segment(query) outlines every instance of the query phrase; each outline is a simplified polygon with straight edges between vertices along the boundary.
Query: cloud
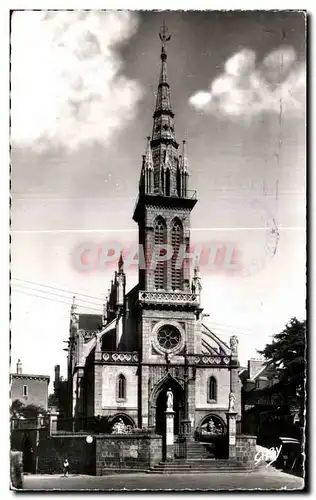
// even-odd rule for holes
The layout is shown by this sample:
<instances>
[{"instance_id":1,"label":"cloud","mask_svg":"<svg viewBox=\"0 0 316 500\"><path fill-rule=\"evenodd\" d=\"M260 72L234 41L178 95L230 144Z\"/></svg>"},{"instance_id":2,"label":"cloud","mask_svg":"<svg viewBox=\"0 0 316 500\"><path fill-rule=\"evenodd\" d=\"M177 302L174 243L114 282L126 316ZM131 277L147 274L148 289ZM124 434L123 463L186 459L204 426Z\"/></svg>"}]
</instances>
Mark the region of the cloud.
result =
<instances>
[{"instance_id":1,"label":"cloud","mask_svg":"<svg viewBox=\"0 0 316 500\"><path fill-rule=\"evenodd\" d=\"M217 113L231 118L238 117L250 118L263 112L284 113L297 115L305 113L305 102L306 72L305 63L298 61L295 50L288 46L283 46L266 55L262 62L256 64L256 54L247 48L238 52L226 61L223 73L212 81L208 91L198 91L189 99L189 103L197 110L212 113Z\"/></svg>"},{"instance_id":2,"label":"cloud","mask_svg":"<svg viewBox=\"0 0 316 500\"><path fill-rule=\"evenodd\" d=\"M14 13L12 22L11 91L11 134L13 143L36 146L48 144L61 145L74 148L85 142L99 141L103 144L108 144L116 133L134 116L136 105L142 94L142 90L139 83L122 75L122 61L116 47L128 39L137 31L138 19L136 14L131 12L74 12L59 12L25 11Z\"/></svg>"}]
</instances>

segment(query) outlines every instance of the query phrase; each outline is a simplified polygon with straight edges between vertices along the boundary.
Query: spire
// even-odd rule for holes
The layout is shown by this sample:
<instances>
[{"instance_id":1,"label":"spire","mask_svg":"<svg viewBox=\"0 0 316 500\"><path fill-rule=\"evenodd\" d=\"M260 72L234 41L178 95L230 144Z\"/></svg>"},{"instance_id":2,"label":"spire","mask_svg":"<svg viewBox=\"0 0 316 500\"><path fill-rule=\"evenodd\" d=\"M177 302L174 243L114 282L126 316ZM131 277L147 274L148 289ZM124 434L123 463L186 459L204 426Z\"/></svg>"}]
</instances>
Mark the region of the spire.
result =
<instances>
[{"instance_id":1,"label":"spire","mask_svg":"<svg viewBox=\"0 0 316 500\"><path fill-rule=\"evenodd\" d=\"M182 151L180 163L180 170L184 173L188 173L188 160L186 154L186 142L184 139L182 142Z\"/></svg>"},{"instance_id":2,"label":"spire","mask_svg":"<svg viewBox=\"0 0 316 500\"><path fill-rule=\"evenodd\" d=\"M196 256L194 267L194 278L199 278L200 268L199 270L198 256Z\"/></svg>"},{"instance_id":3,"label":"spire","mask_svg":"<svg viewBox=\"0 0 316 500\"><path fill-rule=\"evenodd\" d=\"M150 138L148 135L147 140L147 145L145 155L145 168L151 170L153 169L153 163L152 152L150 142Z\"/></svg>"},{"instance_id":4,"label":"spire","mask_svg":"<svg viewBox=\"0 0 316 500\"><path fill-rule=\"evenodd\" d=\"M152 140L156 145L163 140L168 140L173 142L176 148L177 146L173 119L175 114L172 111L170 95L170 89L167 74L167 59L166 44L171 38L164 21L159 36L162 43L160 59L161 57L161 67L157 93L156 105L154 115L154 123Z\"/></svg>"},{"instance_id":5,"label":"spire","mask_svg":"<svg viewBox=\"0 0 316 500\"><path fill-rule=\"evenodd\" d=\"M77 308L76 301L76 296L74 295L73 297L73 301L71 307L71 314L74 314Z\"/></svg>"},{"instance_id":6,"label":"spire","mask_svg":"<svg viewBox=\"0 0 316 500\"><path fill-rule=\"evenodd\" d=\"M125 273L124 272L124 263L122 253L121 251L120 256L118 263L118 270L119 274Z\"/></svg>"},{"instance_id":7,"label":"spire","mask_svg":"<svg viewBox=\"0 0 316 500\"><path fill-rule=\"evenodd\" d=\"M159 33L159 36L162 42L161 55L161 61L162 61L160 77L159 81L159 85L164 84L169 86L167 78L167 64L166 66L167 55L165 45L171 38L171 34L169 36L168 29L165 24L165 19Z\"/></svg>"}]
</instances>

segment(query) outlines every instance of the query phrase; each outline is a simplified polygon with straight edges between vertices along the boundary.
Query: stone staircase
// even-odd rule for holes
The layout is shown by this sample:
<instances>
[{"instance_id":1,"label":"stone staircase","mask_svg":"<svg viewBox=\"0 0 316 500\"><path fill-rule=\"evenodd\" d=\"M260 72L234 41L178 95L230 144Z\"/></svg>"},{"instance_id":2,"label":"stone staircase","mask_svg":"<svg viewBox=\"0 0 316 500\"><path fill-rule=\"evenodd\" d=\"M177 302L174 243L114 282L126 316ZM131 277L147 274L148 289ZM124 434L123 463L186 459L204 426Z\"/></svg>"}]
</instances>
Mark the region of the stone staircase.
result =
<instances>
[{"instance_id":1,"label":"stone staircase","mask_svg":"<svg viewBox=\"0 0 316 500\"><path fill-rule=\"evenodd\" d=\"M214 459L214 445L211 443L204 443L196 441L189 441L187 449L187 456L185 459L178 456L177 455L181 454L181 443L178 441L175 445L175 461L161 461L150 468L147 472L153 474L185 474L208 473L220 473L224 472L235 473L239 472L248 473L252 471L252 470L240 464L235 460L230 459Z\"/></svg>"},{"instance_id":2,"label":"stone staircase","mask_svg":"<svg viewBox=\"0 0 316 500\"><path fill-rule=\"evenodd\" d=\"M214 445L200 442L196 441L193 441L188 443L187 454L187 459L210 459L214 458ZM180 448L181 450L179 443L178 446L175 447L179 454ZM175 454L175 458L180 458L180 456L177 456L177 451Z\"/></svg>"},{"instance_id":3,"label":"stone staircase","mask_svg":"<svg viewBox=\"0 0 316 500\"><path fill-rule=\"evenodd\" d=\"M253 470L238 464L236 461L225 459L188 459L184 460L180 459L176 459L171 462L160 462L156 464L147 471L147 473L154 474L186 474L209 473L249 473Z\"/></svg>"}]
</instances>

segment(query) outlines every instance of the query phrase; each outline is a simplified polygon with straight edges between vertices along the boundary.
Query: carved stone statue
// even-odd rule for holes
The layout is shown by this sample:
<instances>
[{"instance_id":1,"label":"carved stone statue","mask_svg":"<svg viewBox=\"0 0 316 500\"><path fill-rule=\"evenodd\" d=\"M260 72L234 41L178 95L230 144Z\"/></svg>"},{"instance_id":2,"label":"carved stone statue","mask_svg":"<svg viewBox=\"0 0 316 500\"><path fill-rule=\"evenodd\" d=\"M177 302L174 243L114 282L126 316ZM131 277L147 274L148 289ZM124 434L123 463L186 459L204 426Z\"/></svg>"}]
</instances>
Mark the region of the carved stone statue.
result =
<instances>
[{"instance_id":1,"label":"carved stone statue","mask_svg":"<svg viewBox=\"0 0 316 500\"><path fill-rule=\"evenodd\" d=\"M231 336L230 339L230 346L232 354L233 355L237 356L238 352L238 340L237 336Z\"/></svg>"},{"instance_id":2,"label":"carved stone statue","mask_svg":"<svg viewBox=\"0 0 316 500\"><path fill-rule=\"evenodd\" d=\"M235 407L235 399L236 401L235 394L232 392L230 392L229 395L229 411L234 411Z\"/></svg>"},{"instance_id":3,"label":"carved stone statue","mask_svg":"<svg viewBox=\"0 0 316 500\"><path fill-rule=\"evenodd\" d=\"M98 352L102 351L101 350L101 339L99 335L98 336L98 332L94 332L94 335L96 339L96 346L95 350Z\"/></svg>"},{"instance_id":4,"label":"carved stone statue","mask_svg":"<svg viewBox=\"0 0 316 500\"><path fill-rule=\"evenodd\" d=\"M112 433L115 434L122 434L126 433L126 427L122 419L123 418L118 418L120 419L116 422L115 423L112 428Z\"/></svg>"},{"instance_id":5,"label":"carved stone statue","mask_svg":"<svg viewBox=\"0 0 316 500\"><path fill-rule=\"evenodd\" d=\"M207 424L207 431L211 433L211 434L215 434L216 432L216 427L212 418L210 418Z\"/></svg>"},{"instance_id":6,"label":"carved stone statue","mask_svg":"<svg viewBox=\"0 0 316 500\"><path fill-rule=\"evenodd\" d=\"M169 388L167 392L167 405L166 403L167 410L173 410L173 394L170 388Z\"/></svg>"}]
</instances>

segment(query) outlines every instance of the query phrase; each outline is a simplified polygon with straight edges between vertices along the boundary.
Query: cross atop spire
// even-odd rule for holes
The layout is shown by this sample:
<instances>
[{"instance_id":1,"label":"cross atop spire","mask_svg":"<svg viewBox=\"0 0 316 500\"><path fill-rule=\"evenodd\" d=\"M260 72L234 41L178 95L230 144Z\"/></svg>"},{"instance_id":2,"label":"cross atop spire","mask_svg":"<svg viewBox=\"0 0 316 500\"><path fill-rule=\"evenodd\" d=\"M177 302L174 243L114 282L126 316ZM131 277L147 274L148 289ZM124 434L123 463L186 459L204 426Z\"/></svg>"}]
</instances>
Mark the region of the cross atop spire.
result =
<instances>
[{"instance_id":1,"label":"cross atop spire","mask_svg":"<svg viewBox=\"0 0 316 500\"><path fill-rule=\"evenodd\" d=\"M163 45L171 39L171 35L170 35L167 27L165 23L165 19L163 20L163 24L161 27L159 34L159 36L161 40Z\"/></svg>"}]
</instances>

